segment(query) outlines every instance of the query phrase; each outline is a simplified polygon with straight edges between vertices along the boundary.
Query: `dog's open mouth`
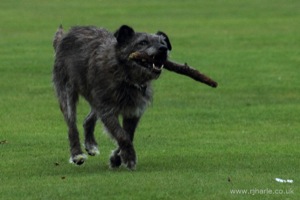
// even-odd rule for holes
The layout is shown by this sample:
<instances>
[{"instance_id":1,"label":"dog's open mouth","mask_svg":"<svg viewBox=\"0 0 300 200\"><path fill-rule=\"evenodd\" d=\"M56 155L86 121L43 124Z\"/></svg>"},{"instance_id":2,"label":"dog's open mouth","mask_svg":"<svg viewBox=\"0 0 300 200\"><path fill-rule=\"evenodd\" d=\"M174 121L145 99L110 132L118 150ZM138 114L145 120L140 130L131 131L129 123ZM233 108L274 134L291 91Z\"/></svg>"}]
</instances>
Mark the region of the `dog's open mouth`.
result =
<instances>
[{"instance_id":1,"label":"dog's open mouth","mask_svg":"<svg viewBox=\"0 0 300 200\"><path fill-rule=\"evenodd\" d=\"M134 60L137 64L146 68L157 74L161 73L162 70L164 66L164 62L166 61L166 56L162 55L158 55L152 56L147 55L146 53L135 52L131 54L130 54L129 58L130 60Z\"/></svg>"},{"instance_id":2,"label":"dog's open mouth","mask_svg":"<svg viewBox=\"0 0 300 200\"><path fill-rule=\"evenodd\" d=\"M143 59L139 60L135 60L135 62L136 62L140 65L147 68L148 69L152 70L155 73L160 73L162 70L164 66L163 61L158 60L157 62L153 56L153 60L151 61L152 60Z\"/></svg>"}]
</instances>

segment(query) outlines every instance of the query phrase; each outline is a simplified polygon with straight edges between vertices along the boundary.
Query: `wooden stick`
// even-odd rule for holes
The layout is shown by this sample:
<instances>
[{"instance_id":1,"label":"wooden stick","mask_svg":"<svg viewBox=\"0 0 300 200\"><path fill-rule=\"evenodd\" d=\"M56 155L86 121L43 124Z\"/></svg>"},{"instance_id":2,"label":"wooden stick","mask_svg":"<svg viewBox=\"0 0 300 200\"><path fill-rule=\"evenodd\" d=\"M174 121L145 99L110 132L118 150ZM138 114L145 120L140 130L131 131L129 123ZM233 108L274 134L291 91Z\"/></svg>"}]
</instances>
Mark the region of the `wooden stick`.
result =
<instances>
[{"instance_id":1,"label":"wooden stick","mask_svg":"<svg viewBox=\"0 0 300 200\"><path fill-rule=\"evenodd\" d=\"M168 60L164 62L164 68L170 71L172 71L179 74L187 76L195 80L203 83L215 88L218 86L217 82L216 82L207 76L203 74L197 70L187 65L187 63L183 64L179 64ZM147 54L140 52L135 52L131 54L130 53L129 59L143 60L143 59L148 61L149 62L154 62L153 58L149 57Z\"/></svg>"},{"instance_id":2,"label":"wooden stick","mask_svg":"<svg viewBox=\"0 0 300 200\"><path fill-rule=\"evenodd\" d=\"M218 86L217 82L216 82L207 76L201 73L197 70L187 65L187 63L183 64L185 65L175 63L167 60L165 63L165 67L167 70L175 72L182 75L185 75L195 80L203 83L215 88Z\"/></svg>"}]
</instances>

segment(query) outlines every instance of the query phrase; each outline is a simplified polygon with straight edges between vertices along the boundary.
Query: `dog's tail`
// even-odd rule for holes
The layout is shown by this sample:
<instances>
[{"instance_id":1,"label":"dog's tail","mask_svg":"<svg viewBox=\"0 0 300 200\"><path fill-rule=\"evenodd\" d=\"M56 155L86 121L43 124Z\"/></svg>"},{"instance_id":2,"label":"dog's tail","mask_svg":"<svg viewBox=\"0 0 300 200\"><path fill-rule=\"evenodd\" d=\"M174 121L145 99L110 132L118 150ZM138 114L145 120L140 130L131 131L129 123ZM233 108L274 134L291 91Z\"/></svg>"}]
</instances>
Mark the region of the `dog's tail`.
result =
<instances>
[{"instance_id":1,"label":"dog's tail","mask_svg":"<svg viewBox=\"0 0 300 200\"><path fill-rule=\"evenodd\" d=\"M63 27L64 26L60 25L56 33L55 34L53 42L53 46L55 51L56 51L59 44L63 36Z\"/></svg>"}]
</instances>

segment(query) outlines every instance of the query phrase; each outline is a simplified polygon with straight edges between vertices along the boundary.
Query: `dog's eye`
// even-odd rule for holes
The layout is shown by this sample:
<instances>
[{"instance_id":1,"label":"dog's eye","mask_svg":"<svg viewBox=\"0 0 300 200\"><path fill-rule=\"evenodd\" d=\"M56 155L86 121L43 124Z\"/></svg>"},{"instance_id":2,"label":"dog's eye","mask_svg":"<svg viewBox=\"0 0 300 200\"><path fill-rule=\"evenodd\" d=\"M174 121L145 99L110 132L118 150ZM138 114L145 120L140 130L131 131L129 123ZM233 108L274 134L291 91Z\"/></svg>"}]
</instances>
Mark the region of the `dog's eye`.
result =
<instances>
[{"instance_id":1,"label":"dog's eye","mask_svg":"<svg viewBox=\"0 0 300 200\"><path fill-rule=\"evenodd\" d=\"M148 41L146 40L141 40L143 41L139 42L139 45L143 46L148 45Z\"/></svg>"}]
</instances>

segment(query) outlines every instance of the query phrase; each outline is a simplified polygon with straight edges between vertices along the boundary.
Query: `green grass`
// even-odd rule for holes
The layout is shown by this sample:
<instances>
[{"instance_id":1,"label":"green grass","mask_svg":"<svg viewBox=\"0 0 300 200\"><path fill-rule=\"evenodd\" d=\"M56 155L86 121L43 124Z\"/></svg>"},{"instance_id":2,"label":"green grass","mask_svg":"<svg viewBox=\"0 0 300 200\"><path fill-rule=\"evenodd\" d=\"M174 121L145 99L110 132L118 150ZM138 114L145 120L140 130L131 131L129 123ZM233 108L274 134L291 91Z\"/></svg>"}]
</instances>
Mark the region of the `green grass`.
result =
<instances>
[{"instance_id":1,"label":"green grass","mask_svg":"<svg viewBox=\"0 0 300 200\"><path fill-rule=\"evenodd\" d=\"M300 92L300 50L299 46L300 36L300 0L239 0L171 1L80 1L0 0L0 141L7 141L0 144L0 199L172 199L299 199L300 149L299 150L300 132ZM136 171L130 172L124 169L113 171L108 169L108 157L114 146L110 139L103 133L100 125L97 126L97 138L101 146L101 155L97 157L90 157L83 166L77 167L67 163L69 155L66 128L52 89L51 74L53 61L52 36L61 22L67 30L70 26L91 24L105 27L112 31L116 30L121 24L130 24L138 31L155 32L160 29L168 34L173 45L172 60L188 63L218 81L219 87L215 90L182 76L165 71L160 79L154 83L155 93L153 105L146 112L137 131L135 144L139 160ZM79 106L79 127L88 111L88 105L82 100ZM245 194L230 194L236 189L254 190L255 195ZM295 180L293 184L276 183L276 177ZM292 190L293 194L260 194L267 190L282 192Z\"/></svg>"}]
</instances>

